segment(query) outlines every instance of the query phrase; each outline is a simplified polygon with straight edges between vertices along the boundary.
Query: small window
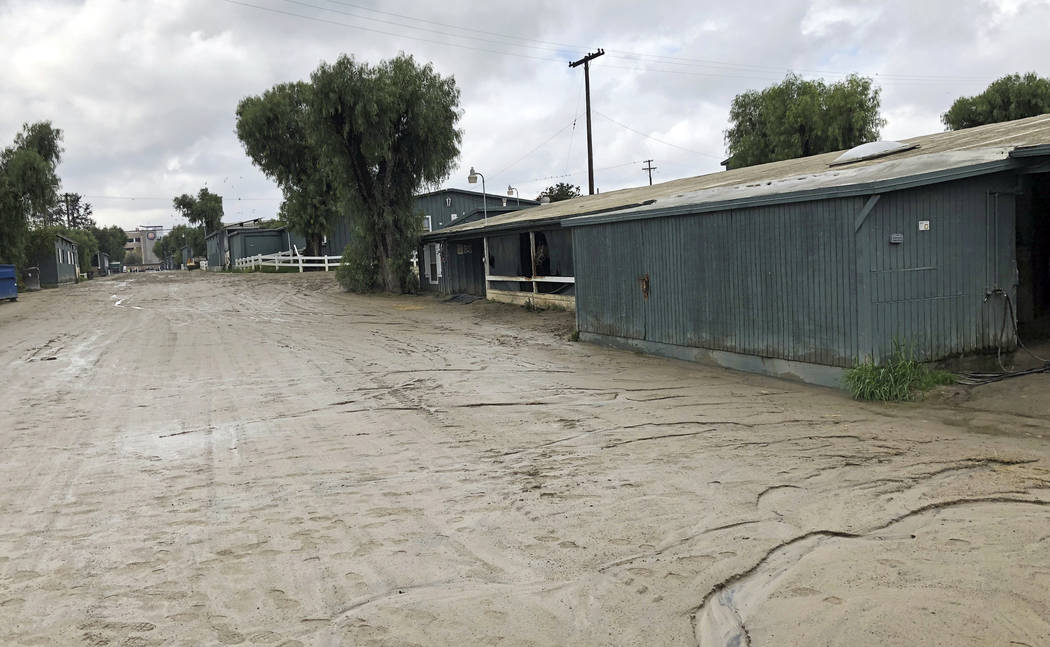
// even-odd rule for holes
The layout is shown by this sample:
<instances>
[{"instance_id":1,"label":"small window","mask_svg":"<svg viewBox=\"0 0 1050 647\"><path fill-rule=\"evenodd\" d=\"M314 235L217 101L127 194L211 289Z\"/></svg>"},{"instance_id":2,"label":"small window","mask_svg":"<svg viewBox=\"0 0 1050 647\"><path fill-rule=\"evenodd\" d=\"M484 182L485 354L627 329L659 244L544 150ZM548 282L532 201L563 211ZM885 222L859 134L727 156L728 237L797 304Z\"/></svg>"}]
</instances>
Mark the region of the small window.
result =
<instances>
[{"instance_id":1,"label":"small window","mask_svg":"<svg viewBox=\"0 0 1050 647\"><path fill-rule=\"evenodd\" d=\"M428 232L433 231L432 227L432 223L431 216L425 215L423 219L423 225L424 231Z\"/></svg>"},{"instance_id":2,"label":"small window","mask_svg":"<svg viewBox=\"0 0 1050 647\"><path fill-rule=\"evenodd\" d=\"M140 237L137 237L133 239L135 243L139 243L141 242L141 238Z\"/></svg>"},{"instance_id":3,"label":"small window","mask_svg":"<svg viewBox=\"0 0 1050 647\"><path fill-rule=\"evenodd\" d=\"M452 199L449 195L445 200L446 207L451 207L452 205Z\"/></svg>"}]
</instances>

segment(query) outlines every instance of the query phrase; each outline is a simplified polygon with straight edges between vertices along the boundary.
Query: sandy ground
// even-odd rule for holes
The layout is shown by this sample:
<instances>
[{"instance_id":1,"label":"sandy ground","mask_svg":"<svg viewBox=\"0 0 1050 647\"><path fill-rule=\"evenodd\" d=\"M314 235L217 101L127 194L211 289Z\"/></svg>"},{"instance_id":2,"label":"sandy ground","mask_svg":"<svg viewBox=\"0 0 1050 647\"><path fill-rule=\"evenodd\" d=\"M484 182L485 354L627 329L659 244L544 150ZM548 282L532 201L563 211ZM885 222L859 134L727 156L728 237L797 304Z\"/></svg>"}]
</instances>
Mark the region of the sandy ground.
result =
<instances>
[{"instance_id":1,"label":"sandy ground","mask_svg":"<svg viewBox=\"0 0 1050 647\"><path fill-rule=\"evenodd\" d=\"M1050 421L1001 405L1013 393L1050 401L1050 375L997 385L1000 395L970 397L964 404L876 405L854 403L835 391L568 342L571 318L490 304L452 305L427 297L356 297L339 292L329 276L163 274L97 280L0 304L0 645L1025 645L1050 646Z\"/></svg>"}]
</instances>

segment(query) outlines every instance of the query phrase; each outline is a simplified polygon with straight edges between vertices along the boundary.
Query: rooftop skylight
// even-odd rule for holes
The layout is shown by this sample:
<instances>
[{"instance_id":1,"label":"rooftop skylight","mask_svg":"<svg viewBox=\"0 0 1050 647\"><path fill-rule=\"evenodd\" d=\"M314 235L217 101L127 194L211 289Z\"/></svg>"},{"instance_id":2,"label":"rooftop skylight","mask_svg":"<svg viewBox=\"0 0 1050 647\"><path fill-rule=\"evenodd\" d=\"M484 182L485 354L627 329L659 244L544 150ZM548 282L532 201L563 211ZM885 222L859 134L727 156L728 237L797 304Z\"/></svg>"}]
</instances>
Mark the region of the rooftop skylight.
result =
<instances>
[{"instance_id":1,"label":"rooftop skylight","mask_svg":"<svg viewBox=\"0 0 1050 647\"><path fill-rule=\"evenodd\" d=\"M911 149L918 148L919 144L908 144L895 141L877 141L863 144L848 150L831 163L830 166L837 166L886 156Z\"/></svg>"}]
</instances>

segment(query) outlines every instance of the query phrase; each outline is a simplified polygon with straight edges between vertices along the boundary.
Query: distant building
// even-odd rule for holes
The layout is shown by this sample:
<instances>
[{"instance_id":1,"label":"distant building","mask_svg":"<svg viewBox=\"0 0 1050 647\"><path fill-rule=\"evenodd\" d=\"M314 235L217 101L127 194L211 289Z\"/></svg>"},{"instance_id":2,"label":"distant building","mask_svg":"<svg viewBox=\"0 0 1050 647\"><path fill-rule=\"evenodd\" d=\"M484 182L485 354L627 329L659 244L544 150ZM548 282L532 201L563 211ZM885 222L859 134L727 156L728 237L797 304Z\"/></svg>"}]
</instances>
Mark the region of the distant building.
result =
<instances>
[{"instance_id":1,"label":"distant building","mask_svg":"<svg viewBox=\"0 0 1050 647\"><path fill-rule=\"evenodd\" d=\"M158 258L154 252L154 246L156 242L163 234L163 226L141 226L137 229L129 231L125 229L126 241L124 248L127 252L134 252L140 255L142 259L142 265L154 265L158 266L162 263L162 259Z\"/></svg>"},{"instance_id":2,"label":"distant building","mask_svg":"<svg viewBox=\"0 0 1050 647\"><path fill-rule=\"evenodd\" d=\"M452 188L415 195L414 210L422 220L423 233L436 231L452 226L483 219L487 213L489 217L539 205L538 201ZM437 244L421 245L417 259L420 277L424 284L436 285L443 274L445 261ZM351 238L353 215L349 215L336 222L328 241L328 255L342 255Z\"/></svg>"},{"instance_id":3,"label":"distant building","mask_svg":"<svg viewBox=\"0 0 1050 647\"><path fill-rule=\"evenodd\" d=\"M93 255L92 260L95 276L107 276L109 273L110 259L109 254L104 251L99 250Z\"/></svg>"},{"instance_id":4,"label":"distant building","mask_svg":"<svg viewBox=\"0 0 1050 647\"><path fill-rule=\"evenodd\" d=\"M208 269L214 271L229 269L240 259L261 254L266 255L293 250L294 245L301 253L306 245L303 237L291 232L285 227L265 227L261 218L225 225L219 230L208 234L205 240Z\"/></svg>"}]
</instances>

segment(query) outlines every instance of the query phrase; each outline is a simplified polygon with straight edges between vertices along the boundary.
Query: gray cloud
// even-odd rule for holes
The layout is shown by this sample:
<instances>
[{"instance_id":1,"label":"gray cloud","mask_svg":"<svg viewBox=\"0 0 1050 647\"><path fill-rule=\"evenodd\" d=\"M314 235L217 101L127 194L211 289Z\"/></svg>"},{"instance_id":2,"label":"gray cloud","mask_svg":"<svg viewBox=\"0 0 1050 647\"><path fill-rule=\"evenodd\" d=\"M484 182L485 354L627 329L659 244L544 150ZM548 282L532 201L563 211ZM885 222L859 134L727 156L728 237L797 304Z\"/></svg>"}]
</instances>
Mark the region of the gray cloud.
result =
<instances>
[{"instance_id":1,"label":"gray cloud","mask_svg":"<svg viewBox=\"0 0 1050 647\"><path fill-rule=\"evenodd\" d=\"M526 198L558 180L587 185L581 71L568 69L567 62L600 45L608 52L591 67L594 120L597 185L604 191L647 182L639 160L654 158L659 181L718 170L729 103L738 92L774 83L790 70L831 80L851 71L874 76L883 90L884 136L901 138L940 130L939 116L957 96L976 93L1002 74L1029 71L1050 74L1050 51L1044 45L1050 2L852 2L829 0L789 3L604 2L370 3L368 7L419 19L413 20L362 10L367 0L243 0L271 11L215 0L39 2L12 0L0 3L0 59L5 61L4 87L0 94L0 141L8 143L23 121L50 119L65 131L65 158L60 170L66 189L89 195L103 224L175 224L170 197L205 185L224 195L227 220L273 215L280 193L250 164L233 132L236 102L279 82L306 78L319 62L347 53L373 63L405 51L455 77L462 92L464 142L459 167L445 185L466 187L466 169L473 165L486 174L490 192L514 184ZM649 135L651 140L612 121Z\"/></svg>"}]
</instances>

